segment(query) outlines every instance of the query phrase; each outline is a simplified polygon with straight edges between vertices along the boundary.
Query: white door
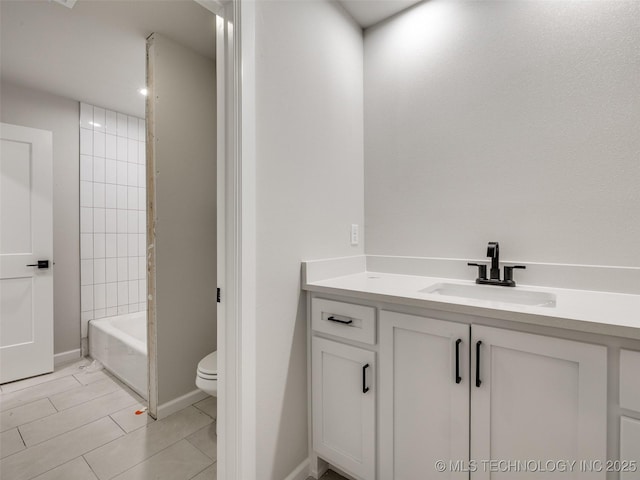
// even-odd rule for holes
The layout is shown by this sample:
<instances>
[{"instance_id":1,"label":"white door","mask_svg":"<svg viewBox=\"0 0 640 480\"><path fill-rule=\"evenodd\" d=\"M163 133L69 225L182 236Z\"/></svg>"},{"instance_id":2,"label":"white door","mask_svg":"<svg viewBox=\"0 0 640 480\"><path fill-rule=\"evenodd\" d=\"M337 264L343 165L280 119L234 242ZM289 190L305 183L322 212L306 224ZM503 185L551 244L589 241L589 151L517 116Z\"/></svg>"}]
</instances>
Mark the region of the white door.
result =
<instances>
[{"instance_id":1,"label":"white door","mask_svg":"<svg viewBox=\"0 0 640 480\"><path fill-rule=\"evenodd\" d=\"M0 299L0 384L53 371L53 285L52 258L53 251L52 228L52 132L1 123L0 128ZM48 269L43 262L38 266L39 261L48 261Z\"/></svg>"},{"instance_id":2,"label":"white door","mask_svg":"<svg viewBox=\"0 0 640 480\"><path fill-rule=\"evenodd\" d=\"M363 480L375 480L375 353L367 350L316 337L312 341L313 445L319 456L349 473Z\"/></svg>"},{"instance_id":3,"label":"white door","mask_svg":"<svg viewBox=\"0 0 640 480\"><path fill-rule=\"evenodd\" d=\"M380 413L380 478L386 480L452 479L468 478L469 440L469 345L470 329L469 325L443 321L422 317L382 311L380 315L380 378L379 391ZM436 461L445 461L445 468L436 465Z\"/></svg>"},{"instance_id":4,"label":"white door","mask_svg":"<svg viewBox=\"0 0 640 480\"><path fill-rule=\"evenodd\" d=\"M606 479L606 471L584 472L578 462L573 473L523 471L538 468L535 463L519 463L530 466L517 471L505 464L483 467L482 461L540 462L546 467L546 461L607 461L607 355L605 347L561 339L474 325L472 329L472 366L473 378L471 398L471 458L478 461L478 471L470 475L473 480L502 479L554 479L560 477L568 479Z\"/></svg>"}]
</instances>

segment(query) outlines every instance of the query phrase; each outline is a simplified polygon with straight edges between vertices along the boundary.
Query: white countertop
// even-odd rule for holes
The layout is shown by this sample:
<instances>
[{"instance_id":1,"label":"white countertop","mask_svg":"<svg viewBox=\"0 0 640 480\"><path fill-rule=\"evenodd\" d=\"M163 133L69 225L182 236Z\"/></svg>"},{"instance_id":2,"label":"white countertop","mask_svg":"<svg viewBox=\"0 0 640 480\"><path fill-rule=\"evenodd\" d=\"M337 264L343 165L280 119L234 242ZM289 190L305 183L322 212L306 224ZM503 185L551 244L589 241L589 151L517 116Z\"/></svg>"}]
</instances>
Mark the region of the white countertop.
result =
<instances>
[{"instance_id":1,"label":"white countertop","mask_svg":"<svg viewBox=\"0 0 640 480\"><path fill-rule=\"evenodd\" d=\"M614 293L556 288L517 286L518 290L531 290L556 294L556 307L529 306L419 292L437 283L449 283L475 285L473 281L454 280L446 278L371 272L360 272L326 279L309 281L303 280L303 288L309 291L425 308L469 315L486 317L593 333L640 339L640 295ZM512 288L510 287L489 287L487 288Z\"/></svg>"}]
</instances>

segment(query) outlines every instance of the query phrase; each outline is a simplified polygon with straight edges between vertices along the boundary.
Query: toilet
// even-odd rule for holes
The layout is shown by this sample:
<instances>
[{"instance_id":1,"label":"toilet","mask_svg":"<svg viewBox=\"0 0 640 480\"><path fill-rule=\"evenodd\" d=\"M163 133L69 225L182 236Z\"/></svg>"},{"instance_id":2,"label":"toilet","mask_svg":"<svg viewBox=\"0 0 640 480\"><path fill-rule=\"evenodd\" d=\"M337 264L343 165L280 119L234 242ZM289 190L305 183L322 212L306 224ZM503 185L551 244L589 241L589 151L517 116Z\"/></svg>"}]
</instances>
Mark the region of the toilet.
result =
<instances>
[{"instance_id":1,"label":"toilet","mask_svg":"<svg viewBox=\"0 0 640 480\"><path fill-rule=\"evenodd\" d=\"M217 351L214 351L202 359L199 363L197 368L196 385L199 389L212 396L217 396Z\"/></svg>"}]
</instances>

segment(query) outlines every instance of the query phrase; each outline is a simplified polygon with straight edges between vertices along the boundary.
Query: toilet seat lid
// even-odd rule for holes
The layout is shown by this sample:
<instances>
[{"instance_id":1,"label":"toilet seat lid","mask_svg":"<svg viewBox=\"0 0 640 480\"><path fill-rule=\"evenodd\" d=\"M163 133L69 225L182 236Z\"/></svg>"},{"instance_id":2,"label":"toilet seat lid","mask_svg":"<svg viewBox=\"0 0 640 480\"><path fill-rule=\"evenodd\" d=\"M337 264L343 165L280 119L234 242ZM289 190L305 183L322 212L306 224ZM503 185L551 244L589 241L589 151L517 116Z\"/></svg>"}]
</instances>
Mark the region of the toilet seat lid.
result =
<instances>
[{"instance_id":1,"label":"toilet seat lid","mask_svg":"<svg viewBox=\"0 0 640 480\"><path fill-rule=\"evenodd\" d=\"M217 351L216 351L204 357L199 363L198 366L198 372L207 375L217 375Z\"/></svg>"}]
</instances>

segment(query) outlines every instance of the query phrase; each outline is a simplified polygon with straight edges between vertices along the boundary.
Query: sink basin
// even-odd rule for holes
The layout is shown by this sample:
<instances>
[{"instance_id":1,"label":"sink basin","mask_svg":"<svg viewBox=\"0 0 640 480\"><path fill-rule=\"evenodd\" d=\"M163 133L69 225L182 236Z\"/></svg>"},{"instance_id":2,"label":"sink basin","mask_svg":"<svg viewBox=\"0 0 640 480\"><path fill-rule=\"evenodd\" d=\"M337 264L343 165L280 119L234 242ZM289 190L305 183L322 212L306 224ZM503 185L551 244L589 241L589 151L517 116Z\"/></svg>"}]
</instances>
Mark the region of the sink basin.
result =
<instances>
[{"instance_id":1,"label":"sink basin","mask_svg":"<svg viewBox=\"0 0 640 480\"><path fill-rule=\"evenodd\" d=\"M495 302L528 306L547 307L556 307L556 296L552 293L528 290L522 290L517 287L505 287L486 285L468 285L448 283L438 283L419 291L422 293L432 294Z\"/></svg>"}]
</instances>

